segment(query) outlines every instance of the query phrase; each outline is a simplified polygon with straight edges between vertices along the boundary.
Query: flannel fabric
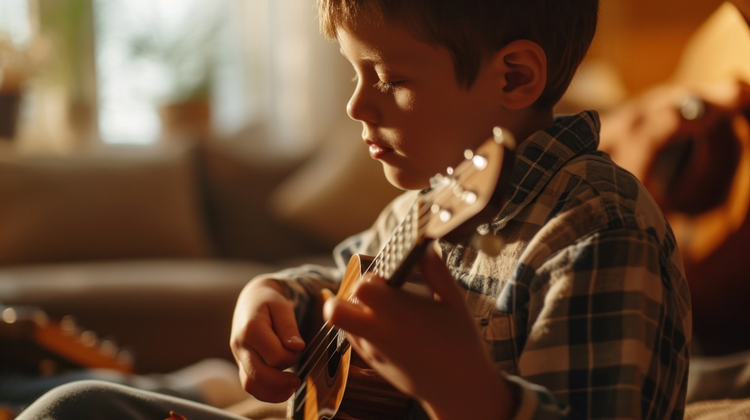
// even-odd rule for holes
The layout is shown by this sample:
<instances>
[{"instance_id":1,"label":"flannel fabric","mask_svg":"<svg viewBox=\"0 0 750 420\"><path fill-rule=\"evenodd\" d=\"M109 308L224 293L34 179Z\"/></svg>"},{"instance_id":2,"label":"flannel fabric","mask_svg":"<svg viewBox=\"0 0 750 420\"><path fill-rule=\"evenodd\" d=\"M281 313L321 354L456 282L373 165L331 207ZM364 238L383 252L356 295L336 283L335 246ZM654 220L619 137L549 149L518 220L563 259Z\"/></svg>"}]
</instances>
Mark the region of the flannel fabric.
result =
<instances>
[{"instance_id":1,"label":"flannel fabric","mask_svg":"<svg viewBox=\"0 0 750 420\"><path fill-rule=\"evenodd\" d=\"M506 203L497 216L478 230L501 237L506 245L499 256L491 257L475 247L471 237L460 243L440 242L446 264L466 291L467 304L474 313L489 352L500 374L521 388L521 402L517 419L682 419L684 411L691 333L691 309L689 292L675 240L666 219L640 182L631 174L615 165L606 154L597 151L599 124L597 113L585 111L577 115L558 118L553 126L530 137L519 145ZM376 255L417 196L415 192L405 193L387 207L371 229L346 240L335 251L339 270L330 270L308 266L279 273L296 303L301 320L316 290L338 280L349 257L355 253Z\"/></svg>"}]
</instances>

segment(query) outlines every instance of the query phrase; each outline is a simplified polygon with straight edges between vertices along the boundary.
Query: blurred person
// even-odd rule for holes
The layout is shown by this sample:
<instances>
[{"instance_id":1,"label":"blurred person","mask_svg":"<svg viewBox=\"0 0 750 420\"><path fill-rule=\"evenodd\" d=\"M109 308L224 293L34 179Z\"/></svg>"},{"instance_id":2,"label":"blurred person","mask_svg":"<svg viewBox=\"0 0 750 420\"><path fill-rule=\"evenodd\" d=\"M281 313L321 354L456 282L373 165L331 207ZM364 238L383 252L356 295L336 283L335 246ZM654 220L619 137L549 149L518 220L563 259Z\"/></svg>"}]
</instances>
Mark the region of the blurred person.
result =
<instances>
[{"instance_id":1,"label":"blurred person","mask_svg":"<svg viewBox=\"0 0 750 420\"><path fill-rule=\"evenodd\" d=\"M703 355L725 355L750 349L750 317L746 316L750 287L750 261L745 256L750 248L750 87L750 67L741 68L743 61L750 64L750 31L737 10L748 9L749 1L741 0L736 9L728 5L721 8L689 46L673 81L650 90L602 116L602 136L600 148L643 182L665 213L675 233L684 262L687 279L691 289L696 350Z\"/></svg>"}]
</instances>

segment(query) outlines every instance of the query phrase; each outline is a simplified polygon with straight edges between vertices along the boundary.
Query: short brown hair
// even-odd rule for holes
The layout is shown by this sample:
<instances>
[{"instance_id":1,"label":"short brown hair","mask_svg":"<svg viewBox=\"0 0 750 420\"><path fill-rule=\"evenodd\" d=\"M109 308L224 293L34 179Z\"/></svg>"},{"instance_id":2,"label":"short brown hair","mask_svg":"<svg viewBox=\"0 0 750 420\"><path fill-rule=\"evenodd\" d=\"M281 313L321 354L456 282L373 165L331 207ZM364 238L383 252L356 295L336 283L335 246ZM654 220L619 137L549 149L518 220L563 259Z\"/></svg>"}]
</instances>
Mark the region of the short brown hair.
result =
<instances>
[{"instance_id":1,"label":"short brown hair","mask_svg":"<svg viewBox=\"0 0 750 420\"><path fill-rule=\"evenodd\" d=\"M359 16L372 17L373 12L392 22L403 24L419 38L446 47L452 54L457 81L468 89L475 80L483 61L512 41L523 39L535 42L543 48L547 56L548 81L544 91L535 104L539 108L550 108L558 102L567 89L594 36L597 24L599 0L317 0L321 31L328 39L336 39L337 29L343 25L354 25Z\"/></svg>"}]
</instances>

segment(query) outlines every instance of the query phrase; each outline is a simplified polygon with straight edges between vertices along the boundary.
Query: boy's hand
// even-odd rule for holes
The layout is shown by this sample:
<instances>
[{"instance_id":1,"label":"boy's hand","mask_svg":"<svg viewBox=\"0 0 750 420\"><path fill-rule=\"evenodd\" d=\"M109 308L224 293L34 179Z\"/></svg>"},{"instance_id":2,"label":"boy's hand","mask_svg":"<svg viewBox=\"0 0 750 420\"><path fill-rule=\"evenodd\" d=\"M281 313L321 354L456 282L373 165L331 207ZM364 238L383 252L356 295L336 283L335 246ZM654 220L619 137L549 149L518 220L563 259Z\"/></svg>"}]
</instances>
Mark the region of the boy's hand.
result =
<instances>
[{"instance_id":1,"label":"boy's hand","mask_svg":"<svg viewBox=\"0 0 750 420\"><path fill-rule=\"evenodd\" d=\"M240 295L234 312L230 344L234 357L238 364L240 379L245 390L260 400L268 402L281 402L287 400L300 385L300 381L294 373L283 371L296 363L305 344L299 334L292 304L286 299L280 286L270 279L255 279L244 288Z\"/></svg>"},{"instance_id":2,"label":"boy's hand","mask_svg":"<svg viewBox=\"0 0 750 420\"><path fill-rule=\"evenodd\" d=\"M378 277L360 284L354 294L360 301L356 305L338 298L329 299L325 306L324 317L346 331L353 348L366 362L399 390L420 400L432 418L448 419L483 418L503 418L511 413L514 405L509 386L495 371L480 337L475 320L470 314L465 303L465 291L461 290L441 259L433 251L429 251L422 262L422 270L425 281L435 293L437 300L390 287Z\"/></svg>"}]
</instances>

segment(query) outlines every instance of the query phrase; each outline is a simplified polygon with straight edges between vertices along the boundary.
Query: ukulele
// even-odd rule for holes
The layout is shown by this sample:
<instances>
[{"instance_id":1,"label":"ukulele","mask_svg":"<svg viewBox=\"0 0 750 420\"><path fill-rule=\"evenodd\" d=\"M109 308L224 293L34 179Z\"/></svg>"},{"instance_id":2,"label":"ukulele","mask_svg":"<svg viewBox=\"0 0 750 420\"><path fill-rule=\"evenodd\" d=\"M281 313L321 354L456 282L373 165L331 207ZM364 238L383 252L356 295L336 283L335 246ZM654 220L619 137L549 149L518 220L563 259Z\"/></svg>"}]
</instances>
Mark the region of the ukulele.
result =
<instances>
[{"instance_id":1,"label":"ukulele","mask_svg":"<svg viewBox=\"0 0 750 420\"><path fill-rule=\"evenodd\" d=\"M59 321L51 320L41 309L25 306L5 306L0 304L0 366L15 369L20 369L32 373L46 375L69 369L92 368L112 369L125 373L132 373L133 356L128 351L120 350L112 340L99 340L93 331L81 330L71 317L64 317Z\"/></svg>"},{"instance_id":2,"label":"ukulele","mask_svg":"<svg viewBox=\"0 0 750 420\"><path fill-rule=\"evenodd\" d=\"M476 228L496 215L503 203L503 188L512 171L515 140L509 132L495 127L492 137L474 151L466 150L460 164L432 178L429 189L423 192L377 256L354 255L350 260L336 296L353 302L352 293L355 285L369 272L381 277L392 287L401 287L409 277L411 271L431 242L440 238L455 240L476 233ZM344 331L322 322L322 326L303 351L296 373L303 383L290 399L287 409L287 417L296 420L345 419L374 420L403 419L412 401L381 377L353 352ZM334 294L325 289L317 303L317 313L322 313L323 302Z\"/></svg>"}]
</instances>

